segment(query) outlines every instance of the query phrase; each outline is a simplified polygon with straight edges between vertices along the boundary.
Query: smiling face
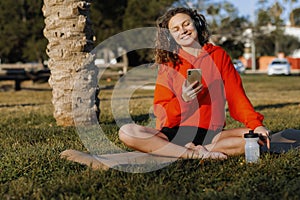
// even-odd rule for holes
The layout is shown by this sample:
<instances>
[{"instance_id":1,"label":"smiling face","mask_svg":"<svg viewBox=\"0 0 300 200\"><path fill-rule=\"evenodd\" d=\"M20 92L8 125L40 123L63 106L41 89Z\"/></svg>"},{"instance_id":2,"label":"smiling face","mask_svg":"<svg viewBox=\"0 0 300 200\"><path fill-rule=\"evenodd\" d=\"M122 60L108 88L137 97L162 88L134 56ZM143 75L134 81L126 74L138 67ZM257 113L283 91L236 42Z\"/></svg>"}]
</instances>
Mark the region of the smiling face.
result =
<instances>
[{"instance_id":1,"label":"smiling face","mask_svg":"<svg viewBox=\"0 0 300 200\"><path fill-rule=\"evenodd\" d=\"M191 47L198 44L198 34L193 22L193 21L189 15L182 13L178 13L169 20L168 26L170 33L178 45L179 45L183 47Z\"/></svg>"}]
</instances>

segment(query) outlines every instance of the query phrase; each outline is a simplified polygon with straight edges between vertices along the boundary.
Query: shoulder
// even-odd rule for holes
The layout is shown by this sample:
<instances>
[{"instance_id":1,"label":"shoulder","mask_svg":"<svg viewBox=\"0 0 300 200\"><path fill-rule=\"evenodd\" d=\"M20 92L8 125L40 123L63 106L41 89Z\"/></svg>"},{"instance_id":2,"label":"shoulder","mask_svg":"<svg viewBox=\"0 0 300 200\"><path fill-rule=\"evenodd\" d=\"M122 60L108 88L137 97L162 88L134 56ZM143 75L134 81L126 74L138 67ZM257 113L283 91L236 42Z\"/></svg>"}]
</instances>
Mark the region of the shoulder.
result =
<instances>
[{"instance_id":1,"label":"shoulder","mask_svg":"<svg viewBox=\"0 0 300 200\"><path fill-rule=\"evenodd\" d=\"M229 55L221 46L217 46L212 44L207 44L207 48L206 46L207 50L208 48L207 52L210 56L210 57L214 62L217 66L221 68L222 67L230 65L231 61L231 59Z\"/></svg>"},{"instance_id":2,"label":"shoulder","mask_svg":"<svg viewBox=\"0 0 300 200\"><path fill-rule=\"evenodd\" d=\"M227 55L227 52L220 46L215 45L211 43L207 43L203 48L207 53L212 54Z\"/></svg>"}]
</instances>

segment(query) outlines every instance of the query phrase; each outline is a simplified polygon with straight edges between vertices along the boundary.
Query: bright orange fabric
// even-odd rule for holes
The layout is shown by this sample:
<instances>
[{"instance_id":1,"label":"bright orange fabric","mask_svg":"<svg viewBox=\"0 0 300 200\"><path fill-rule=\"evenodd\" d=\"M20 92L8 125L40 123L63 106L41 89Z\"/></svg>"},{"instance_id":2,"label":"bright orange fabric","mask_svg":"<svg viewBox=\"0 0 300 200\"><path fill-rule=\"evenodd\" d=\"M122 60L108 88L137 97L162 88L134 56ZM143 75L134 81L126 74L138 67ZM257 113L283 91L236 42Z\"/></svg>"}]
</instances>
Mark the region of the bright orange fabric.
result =
<instances>
[{"instance_id":1,"label":"bright orange fabric","mask_svg":"<svg viewBox=\"0 0 300 200\"><path fill-rule=\"evenodd\" d=\"M230 115L236 120L241 122L247 127L254 130L257 126L261 126L264 116L255 111L245 93L240 76L234 67L228 54L220 47L210 44L206 44L203 48L204 51L197 57L191 55L181 49L179 53L182 62L174 68L170 62L165 65L161 65L158 74L154 96L154 113L156 117L156 128L160 130L163 126L171 128L177 126L194 126L212 130L216 130L225 126L225 106L227 101ZM191 68L198 68L202 69L202 79L203 89L193 101L187 103L183 101L181 96L182 90L182 85L187 76L186 71Z\"/></svg>"}]
</instances>

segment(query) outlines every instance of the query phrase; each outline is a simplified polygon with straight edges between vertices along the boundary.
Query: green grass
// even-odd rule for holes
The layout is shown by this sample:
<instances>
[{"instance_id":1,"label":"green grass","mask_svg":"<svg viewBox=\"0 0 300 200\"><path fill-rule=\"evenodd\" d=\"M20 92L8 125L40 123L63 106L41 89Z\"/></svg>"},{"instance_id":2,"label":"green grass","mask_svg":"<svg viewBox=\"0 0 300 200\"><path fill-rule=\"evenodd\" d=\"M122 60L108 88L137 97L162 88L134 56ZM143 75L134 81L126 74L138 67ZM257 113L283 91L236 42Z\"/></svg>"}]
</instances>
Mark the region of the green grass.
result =
<instances>
[{"instance_id":1,"label":"green grass","mask_svg":"<svg viewBox=\"0 0 300 200\"><path fill-rule=\"evenodd\" d=\"M262 154L260 164L246 165L243 156L232 157L223 161L210 160L203 162L195 160L181 160L159 170L147 173L128 173L112 169L105 171L94 171L85 166L60 159L58 154L68 148L86 150L77 134L76 129L71 127L67 128L57 127L52 116L53 108L51 104L51 90L36 91L27 89L17 92L11 91L1 92L0 99L0 193L0 199L218 199L300 199L300 169L299 152L293 151L280 155ZM264 75L246 75L242 76L247 93L257 111L265 115L265 125L275 132L288 128L300 129L300 89L299 76L282 77L284 76L269 77ZM152 91L138 91L133 94L135 98L131 99L129 108L134 120L141 124L148 124L148 114L152 101ZM101 90L101 125L111 140L123 147L119 142L117 136L118 127L115 125L113 117L110 111L110 100L112 89ZM241 125L228 117L228 127L236 127Z\"/></svg>"}]
</instances>

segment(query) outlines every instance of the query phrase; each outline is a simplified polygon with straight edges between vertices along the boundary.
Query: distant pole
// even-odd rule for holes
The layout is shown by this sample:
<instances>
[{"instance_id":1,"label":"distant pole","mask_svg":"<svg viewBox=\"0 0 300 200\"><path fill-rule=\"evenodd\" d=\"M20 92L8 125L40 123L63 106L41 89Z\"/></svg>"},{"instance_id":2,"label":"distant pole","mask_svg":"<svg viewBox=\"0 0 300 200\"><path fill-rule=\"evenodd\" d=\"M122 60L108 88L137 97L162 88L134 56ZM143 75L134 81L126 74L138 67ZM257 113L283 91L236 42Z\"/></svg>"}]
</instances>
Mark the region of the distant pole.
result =
<instances>
[{"instance_id":1,"label":"distant pole","mask_svg":"<svg viewBox=\"0 0 300 200\"><path fill-rule=\"evenodd\" d=\"M253 38L253 34L252 36L251 43L251 52L252 66L252 71L256 71L256 50L255 43Z\"/></svg>"}]
</instances>

